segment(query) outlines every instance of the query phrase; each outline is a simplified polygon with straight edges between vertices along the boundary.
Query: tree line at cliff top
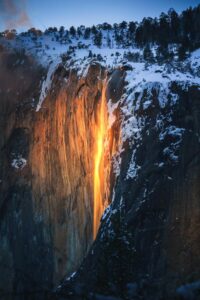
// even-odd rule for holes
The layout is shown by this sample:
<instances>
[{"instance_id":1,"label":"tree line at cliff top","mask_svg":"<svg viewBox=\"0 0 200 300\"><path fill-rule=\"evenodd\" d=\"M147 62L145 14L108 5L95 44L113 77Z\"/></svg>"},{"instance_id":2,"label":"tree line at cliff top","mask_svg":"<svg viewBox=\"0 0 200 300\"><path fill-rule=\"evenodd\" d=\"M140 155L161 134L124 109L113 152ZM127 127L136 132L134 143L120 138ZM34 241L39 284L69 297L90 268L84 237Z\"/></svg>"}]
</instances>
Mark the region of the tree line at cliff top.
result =
<instances>
[{"instance_id":1,"label":"tree line at cliff top","mask_svg":"<svg viewBox=\"0 0 200 300\"><path fill-rule=\"evenodd\" d=\"M93 43L98 47L102 46L103 32L106 32L107 47L112 48L112 41L111 32L118 47L128 47L135 46L146 49L146 56L152 55L151 54L149 49L151 45L155 44L159 45L161 53L167 55L167 49L169 44L179 44L179 55L184 57L185 53L188 51L192 51L200 47L200 5L196 6L198 7L192 8L191 7L179 14L174 9L170 9L168 13L161 13L160 18L144 18L141 23L135 22L126 22L124 21L118 24L111 25L107 23L105 23L95 26L90 27L80 26L76 28L72 26L67 30L62 26L58 29L55 27L50 27L43 32L34 28L29 29L27 32L19 34L23 36L30 35L33 39L37 39L40 35L54 35L57 41L66 42L70 42L70 39L76 38L79 39L93 39ZM15 30L2 32L0 36L6 36L10 38L17 35Z\"/></svg>"}]
</instances>

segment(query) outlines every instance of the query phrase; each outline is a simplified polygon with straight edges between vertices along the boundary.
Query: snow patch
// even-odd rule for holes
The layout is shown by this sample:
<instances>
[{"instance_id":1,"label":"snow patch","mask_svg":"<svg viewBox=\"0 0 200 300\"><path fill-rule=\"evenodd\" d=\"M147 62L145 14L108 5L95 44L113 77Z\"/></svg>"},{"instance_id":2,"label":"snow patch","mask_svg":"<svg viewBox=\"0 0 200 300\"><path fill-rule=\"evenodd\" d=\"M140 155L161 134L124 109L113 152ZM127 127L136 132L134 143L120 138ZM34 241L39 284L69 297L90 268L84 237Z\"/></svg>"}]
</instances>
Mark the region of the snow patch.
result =
<instances>
[{"instance_id":1,"label":"snow patch","mask_svg":"<svg viewBox=\"0 0 200 300\"><path fill-rule=\"evenodd\" d=\"M114 103L113 104L111 99L110 99L107 104L108 112L108 129L110 129L114 123L116 119L116 116L114 114L115 109L118 107L119 103L120 102Z\"/></svg>"},{"instance_id":2,"label":"snow patch","mask_svg":"<svg viewBox=\"0 0 200 300\"><path fill-rule=\"evenodd\" d=\"M138 171L142 168L136 164L136 159L135 157L136 153L136 149L134 149L132 155L128 171L127 172L126 178L127 180L129 179L133 179L138 175Z\"/></svg>"},{"instance_id":3,"label":"snow patch","mask_svg":"<svg viewBox=\"0 0 200 300\"><path fill-rule=\"evenodd\" d=\"M21 157L20 155L19 157L12 160L11 165L13 168L18 169L22 169L26 166L27 162L27 161L26 159Z\"/></svg>"},{"instance_id":4,"label":"snow patch","mask_svg":"<svg viewBox=\"0 0 200 300\"><path fill-rule=\"evenodd\" d=\"M53 76L56 69L59 64L60 64L61 60L62 59L58 59L54 61L49 65L49 66L47 74L46 79L43 81L40 95L38 104L37 105L36 112L38 112L41 108L42 104L48 93L51 87Z\"/></svg>"},{"instance_id":5,"label":"snow patch","mask_svg":"<svg viewBox=\"0 0 200 300\"><path fill-rule=\"evenodd\" d=\"M183 134L185 130L184 128L179 128L173 125L170 126L164 129L164 131L160 133L159 137L160 141L163 141L167 135L168 135L181 139Z\"/></svg>"}]
</instances>

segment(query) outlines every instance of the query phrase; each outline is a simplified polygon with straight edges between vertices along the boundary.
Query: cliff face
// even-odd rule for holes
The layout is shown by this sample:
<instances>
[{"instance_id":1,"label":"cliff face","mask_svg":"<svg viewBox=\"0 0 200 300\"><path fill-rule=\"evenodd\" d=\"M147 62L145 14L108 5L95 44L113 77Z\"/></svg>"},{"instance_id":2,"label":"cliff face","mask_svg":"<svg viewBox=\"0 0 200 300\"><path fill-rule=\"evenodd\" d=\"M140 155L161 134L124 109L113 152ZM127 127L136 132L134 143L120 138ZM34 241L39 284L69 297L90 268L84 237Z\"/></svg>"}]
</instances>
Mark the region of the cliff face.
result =
<instances>
[{"instance_id":1,"label":"cliff face","mask_svg":"<svg viewBox=\"0 0 200 300\"><path fill-rule=\"evenodd\" d=\"M11 299L27 295L33 299L44 299L46 295L65 275L75 271L86 254L97 232L101 215L110 200L110 191L109 187L110 177L110 157L116 148L118 136L110 138L113 134L107 128L106 81L106 70L98 64L92 62L85 77L79 78L75 70L68 71L61 65L56 68L52 78L51 88L40 110L36 113L36 106L40 95L41 83L46 75L46 71L38 66L30 57L17 58L12 54L2 53L1 62L3 66L1 76L6 73L9 91L6 89L3 80L1 90L1 151L0 164L1 168L0 199L0 212L1 216L0 225L1 242L0 247L0 286L1 294ZM107 143L105 147L105 155L103 149L103 143ZM93 200L96 194L96 204Z\"/></svg>"},{"instance_id":2,"label":"cliff face","mask_svg":"<svg viewBox=\"0 0 200 300\"><path fill-rule=\"evenodd\" d=\"M57 290L57 297L92 297L90 293L111 295L125 299L173 299L179 286L199 280L199 222L200 216L199 205L200 191L198 183L200 174L199 148L200 129L199 80L196 62L191 72L181 69L176 64L163 66L125 61L119 65L116 57L117 65L112 68L104 66L102 60L89 58L81 69L81 60L70 59L66 62L51 64L48 71L37 64L33 58L22 53L9 53L5 51L0 54L0 90L1 94L0 109L1 114L0 125L0 166L1 170L0 185L0 295L6 299L46 299L49 293L65 275L69 276L74 270L73 276L66 278Z\"/></svg>"},{"instance_id":3,"label":"cliff face","mask_svg":"<svg viewBox=\"0 0 200 300\"><path fill-rule=\"evenodd\" d=\"M129 94L121 100L115 113L122 116L121 129L123 151L113 157L113 171L117 177L112 202L102 217L101 226L96 240L81 267L73 277L65 280L58 290L58 295L67 296L74 295L90 297L91 293L109 295L126 299L173 299L178 296L182 299L188 299L184 288L177 289L184 284L193 283L187 287L193 297L197 297L199 287L198 282L200 277L199 268L199 244L200 240L199 221L200 214L199 205L200 191L199 187L200 165L200 142L199 137L200 121L199 87L194 85L173 82L167 87L157 83L144 84L143 89L139 92L131 90ZM115 157L120 166L118 171L115 166ZM118 117L112 125L115 126L119 119ZM99 295L96 299L102 299Z\"/></svg>"}]
</instances>

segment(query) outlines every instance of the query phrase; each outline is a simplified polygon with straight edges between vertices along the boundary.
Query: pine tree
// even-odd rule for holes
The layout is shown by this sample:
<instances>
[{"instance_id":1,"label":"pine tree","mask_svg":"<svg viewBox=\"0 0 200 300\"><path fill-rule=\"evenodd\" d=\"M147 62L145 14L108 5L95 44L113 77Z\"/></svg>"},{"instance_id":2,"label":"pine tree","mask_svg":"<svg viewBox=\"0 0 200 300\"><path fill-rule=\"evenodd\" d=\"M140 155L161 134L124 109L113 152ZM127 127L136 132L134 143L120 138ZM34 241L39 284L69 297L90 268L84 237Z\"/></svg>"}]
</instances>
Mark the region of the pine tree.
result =
<instances>
[{"instance_id":1,"label":"pine tree","mask_svg":"<svg viewBox=\"0 0 200 300\"><path fill-rule=\"evenodd\" d=\"M91 31L94 35L98 33L96 32L98 32L96 27L93 25L91 29Z\"/></svg>"},{"instance_id":2,"label":"pine tree","mask_svg":"<svg viewBox=\"0 0 200 300\"><path fill-rule=\"evenodd\" d=\"M123 22L119 24L119 28L123 30L127 28L127 22L123 21Z\"/></svg>"},{"instance_id":3,"label":"pine tree","mask_svg":"<svg viewBox=\"0 0 200 300\"><path fill-rule=\"evenodd\" d=\"M59 33L60 37L62 37L64 33L64 26L61 26L59 29Z\"/></svg>"},{"instance_id":4,"label":"pine tree","mask_svg":"<svg viewBox=\"0 0 200 300\"><path fill-rule=\"evenodd\" d=\"M171 42L176 43L180 42L179 41L180 24L178 15L177 13L174 9L170 9L168 13L170 22L171 38L172 38Z\"/></svg>"},{"instance_id":5,"label":"pine tree","mask_svg":"<svg viewBox=\"0 0 200 300\"><path fill-rule=\"evenodd\" d=\"M69 30L71 36L75 37L76 33L76 30L72 25Z\"/></svg>"},{"instance_id":6,"label":"pine tree","mask_svg":"<svg viewBox=\"0 0 200 300\"><path fill-rule=\"evenodd\" d=\"M144 59L147 61L152 62L153 60L153 53L152 52L149 44L147 44L144 49L143 54Z\"/></svg>"},{"instance_id":7,"label":"pine tree","mask_svg":"<svg viewBox=\"0 0 200 300\"><path fill-rule=\"evenodd\" d=\"M181 45L179 49L178 50L178 56L180 61L182 61L186 59L186 47L185 49L184 45Z\"/></svg>"},{"instance_id":8,"label":"pine tree","mask_svg":"<svg viewBox=\"0 0 200 300\"><path fill-rule=\"evenodd\" d=\"M89 39L90 38L91 30L88 26L85 30L84 35L85 40L86 39Z\"/></svg>"},{"instance_id":9,"label":"pine tree","mask_svg":"<svg viewBox=\"0 0 200 300\"><path fill-rule=\"evenodd\" d=\"M117 33L115 36L115 40L118 47L123 44L123 35L121 33Z\"/></svg>"},{"instance_id":10,"label":"pine tree","mask_svg":"<svg viewBox=\"0 0 200 300\"><path fill-rule=\"evenodd\" d=\"M78 27L77 30L77 34L79 38L83 35L82 34L81 27Z\"/></svg>"},{"instance_id":11,"label":"pine tree","mask_svg":"<svg viewBox=\"0 0 200 300\"><path fill-rule=\"evenodd\" d=\"M143 31L142 26L140 26L136 29L135 36L135 41L136 43L139 47L143 46L144 42L143 37Z\"/></svg>"},{"instance_id":12,"label":"pine tree","mask_svg":"<svg viewBox=\"0 0 200 300\"><path fill-rule=\"evenodd\" d=\"M110 48L111 48L111 39L108 31L107 34L107 47Z\"/></svg>"},{"instance_id":13,"label":"pine tree","mask_svg":"<svg viewBox=\"0 0 200 300\"><path fill-rule=\"evenodd\" d=\"M112 28L113 27L109 24L105 22L106 23L103 23L101 27L102 27L103 30L111 30Z\"/></svg>"},{"instance_id":14,"label":"pine tree","mask_svg":"<svg viewBox=\"0 0 200 300\"><path fill-rule=\"evenodd\" d=\"M100 31L96 31L98 32L94 35L94 45L98 46L96 47L101 47L102 43L102 34L101 29Z\"/></svg>"},{"instance_id":15,"label":"pine tree","mask_svg":"<svg viewBox=\"0 0 200 300\"><path fill-rule=\"evenodd\" d=\"M132 42L134 39L136 28L136 23L134 22L130 22L128 26L128 37Z\"/></svg>"},{"instance_id":16,"label":"pine tree","mask_svg":"<svg viewBox=\"0 0 200 300\"><path fill-rule=\"evenodd\" d=\"M88 58L92 58L93 56L91 49L90 51L89 49Z\"/></svg>"},{"instance_id":17,"label":"pine tree","mask_svg":"<svg viewBox=\"0 0 200 300\"><path fill-rule=\"evenodd\" d=\"M159 23L159 34L158 36L160 44L165 45L170 41L171 32L170 31L170 23L168 15L167 15L164 13L163 12L160 16Z\"/></svg>"},{"instance_id":18,"label":"pine tree","mask_svg":"<svg viewBox=\"0 0 200 300\"><path fill-rule=\"evenodd\" d=\"M158 62L161 62L166 61L170 59L171 55L169 52L168 45L166 44L164 45L160 44L157 49L157 56L156 54Z\"/></svg>"}]
</instances>

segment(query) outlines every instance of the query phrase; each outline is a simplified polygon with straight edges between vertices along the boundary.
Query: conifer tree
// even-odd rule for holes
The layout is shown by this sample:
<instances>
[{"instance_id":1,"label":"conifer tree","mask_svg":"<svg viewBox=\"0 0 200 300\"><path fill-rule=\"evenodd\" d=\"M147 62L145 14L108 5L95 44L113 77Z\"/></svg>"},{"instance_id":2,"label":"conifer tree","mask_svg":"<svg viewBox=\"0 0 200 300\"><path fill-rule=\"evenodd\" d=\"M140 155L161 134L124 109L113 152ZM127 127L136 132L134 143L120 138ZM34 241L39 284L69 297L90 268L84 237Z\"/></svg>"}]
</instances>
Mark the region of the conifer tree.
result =
<instances>
[{"instance_id":1,"label":"conifer tree","mask_svg":"<svg viewBox=\"0 0 200 300\"><path fill-rule=\"evenodd\" d=\"M97 47L101 47L102 43L102 33L100 29L98 32L97 30L97 32L94 36L94 43Z\"/></svg>"}]
</instances>

